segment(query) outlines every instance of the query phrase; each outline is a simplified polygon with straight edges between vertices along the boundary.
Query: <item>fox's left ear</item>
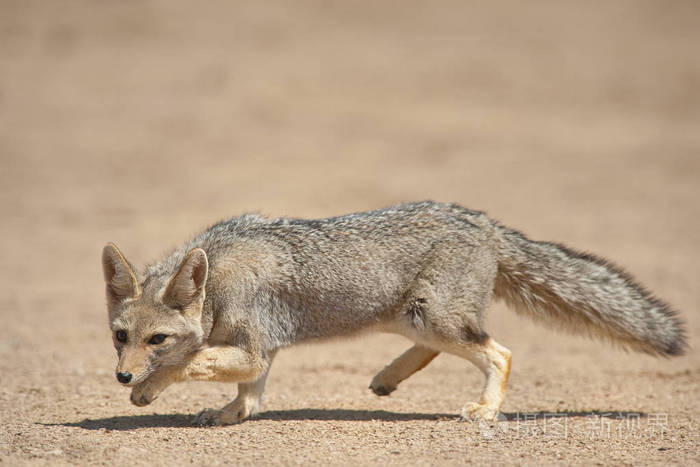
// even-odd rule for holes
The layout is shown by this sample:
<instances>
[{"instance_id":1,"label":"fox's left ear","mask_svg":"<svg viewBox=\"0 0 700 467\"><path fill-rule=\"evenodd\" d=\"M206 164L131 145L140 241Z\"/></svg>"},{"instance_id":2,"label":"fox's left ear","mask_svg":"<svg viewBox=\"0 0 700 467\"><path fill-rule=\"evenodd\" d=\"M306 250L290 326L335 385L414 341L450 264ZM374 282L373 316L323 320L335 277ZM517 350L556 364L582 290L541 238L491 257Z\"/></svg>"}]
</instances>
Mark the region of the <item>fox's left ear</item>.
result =
<instances>
[{"instance_id":1,"label":"fox's left ear","mask_svg":"<svg viewBox=\"0 0 700 467\"><path fill-rule=\"evenodd\" d=\"M163 295L163 303L173 308L184 309L202 297L205 291L205 286L208 274L208 262L206 252L199 247L190 251L177 272L168 285Z\"/></svg>"}]
</instances>

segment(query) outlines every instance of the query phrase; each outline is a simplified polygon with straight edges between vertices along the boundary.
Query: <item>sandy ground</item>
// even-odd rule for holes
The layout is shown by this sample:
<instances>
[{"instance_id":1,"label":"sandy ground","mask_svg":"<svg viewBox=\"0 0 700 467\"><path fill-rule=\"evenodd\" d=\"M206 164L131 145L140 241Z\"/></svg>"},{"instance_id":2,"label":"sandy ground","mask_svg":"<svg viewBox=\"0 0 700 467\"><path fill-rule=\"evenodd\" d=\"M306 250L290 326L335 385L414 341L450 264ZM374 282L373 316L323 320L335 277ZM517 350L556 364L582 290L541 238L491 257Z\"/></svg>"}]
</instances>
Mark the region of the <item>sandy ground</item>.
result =
<instances>
[{"instance_id":1,"label":"sandy ground","mask_svg":"<svg viewBox=\"0 0 700 467\"><path fill-rule=\"evenodd\" d=\"M700 267L700 9L697 2L436 2L101 2L0 0L0 464L423 464L697 464L700 460ZM478 397L483 377L469 363L443 355L385 399L366 389L373 375L410 344L398 337L380 335L282 350L271 373L260 418L224 429L190 427L191 416L202 408L221 406L235 395L234 385L194 383L172 387L148 408L134 408L113 375L116 358L107 329L99 255L104 242L114 241L141 267L217 219L255 210L271 216L327 216L425 198L456 202L484 211L535 238L556 240L614 259L683 313L692 347L688 355L671 361L623 353L596 342L560 335L520 319L500 304L493 305L487 329L515 355L504 411L509 420L494 425L457 422L460 405Z\"/></svg>"}]
</instances>

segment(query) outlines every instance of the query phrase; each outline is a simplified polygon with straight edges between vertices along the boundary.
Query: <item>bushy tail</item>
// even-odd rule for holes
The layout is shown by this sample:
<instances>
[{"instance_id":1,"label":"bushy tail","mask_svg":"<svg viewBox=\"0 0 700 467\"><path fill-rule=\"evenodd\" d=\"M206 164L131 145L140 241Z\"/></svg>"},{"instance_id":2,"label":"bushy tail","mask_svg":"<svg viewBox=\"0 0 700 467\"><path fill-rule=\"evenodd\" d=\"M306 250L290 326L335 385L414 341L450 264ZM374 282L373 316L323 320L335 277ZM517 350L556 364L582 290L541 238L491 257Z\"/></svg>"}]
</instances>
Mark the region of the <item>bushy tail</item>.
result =
<instances>
[{"instance_id":1,"label":"bushy tail","mask_svg":"<svg viewBox=\"0 0 700 467\"><path fill-rule=\"evenodd\" d=\"M682 354L686 347L685 334L682 322L668 305L654 297L624 272L604 260L591 255L579 253L561 245L545 242L531 241L518 232L498 225L496 229L498 240L499 269L495 287L495 296L503 299L517 310L545 323L561 327L572 332L609 339L623 347L655 355L670 356Z\"/></svg>"}]
</instances>

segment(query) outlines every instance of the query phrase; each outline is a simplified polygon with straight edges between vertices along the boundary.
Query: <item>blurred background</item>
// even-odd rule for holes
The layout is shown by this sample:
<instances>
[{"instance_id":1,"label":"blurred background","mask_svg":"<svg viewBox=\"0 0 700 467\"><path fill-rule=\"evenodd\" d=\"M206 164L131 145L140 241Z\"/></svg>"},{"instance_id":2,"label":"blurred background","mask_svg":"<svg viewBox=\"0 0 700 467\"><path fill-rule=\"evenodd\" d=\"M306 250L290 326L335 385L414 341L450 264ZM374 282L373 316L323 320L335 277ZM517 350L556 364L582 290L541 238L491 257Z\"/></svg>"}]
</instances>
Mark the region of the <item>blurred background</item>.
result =
<instances>
[{"instance_id":1,"label":"blurred background","mask_svg":"<svg viewBox=\"0 0 700 467\"><path fill-rule=\"evenodd\" d=\"M106 241L115 241L134 264L142 266L220 218L253 211L272 216L317 217L383 207L397 202L428 199L451 201L482 211L536 239L555 240L611 258L685 313L693 345L699 336L700 274L700 3L693 1L529 2L303 1L229 2L133 1L0 1L0 324L9 331L0 343L0 368L18 376L12 390L30 386L68 360L66 371L102 375L96 391L112 391L127 402L110 375L115 361L105 318L100 252ZM538 369L536 362L519 362L518 353L544 348L549 366L576 355L577 365L591 370L604 358L641 367L662 368L658 361L618 353L582 339L570 340L517 320L496 306L489 330L516 354L514 377ZM358 361L379 368L407 344L390 339L356 347ZM698 366L696 356L670 363L679 369Z\"/></svg>"},{"instance_id":2,"label":"blurred background","mask_svg":"<svg viewBox=\"0 0 700 467\"><path fill-rule=\"evenodd\" d=\"M162 2L2 1L0 15L0 184L2 283L14 292L2 294L16 308L40 293L36 285L65 294L60 301L92 300L101 293L99 251L105 241L116 241L137 265L149 261L219 219L251 211L273 216L327 216L414 200L454 201L482 211L539 239L555 239L612 256L659 288L679 285L697 289L700 199L700 37L697 2L615 1L593 6L574 2L307 2ZM78 298L68 285L80 284L83 291Z\"/></svg>"}]
</instances>

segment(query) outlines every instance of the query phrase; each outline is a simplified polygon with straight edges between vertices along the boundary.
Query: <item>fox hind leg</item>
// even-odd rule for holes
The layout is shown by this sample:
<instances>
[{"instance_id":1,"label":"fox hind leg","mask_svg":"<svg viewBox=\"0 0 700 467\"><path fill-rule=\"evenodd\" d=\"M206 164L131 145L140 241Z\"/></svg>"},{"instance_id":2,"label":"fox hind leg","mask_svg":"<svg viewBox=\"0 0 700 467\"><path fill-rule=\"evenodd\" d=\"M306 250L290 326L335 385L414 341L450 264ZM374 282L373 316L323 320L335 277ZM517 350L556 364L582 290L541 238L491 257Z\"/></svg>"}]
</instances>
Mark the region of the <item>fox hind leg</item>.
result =
<instances>
[{"instance_id":1,"label":"fox hind leg","mask_svg":"<svg viewBox=\"0 0 700 467\"><path fill-rule=\"evenodd\" d=\"M414 345L388 365L374 377L369 387L377 396L384 396L388 395L396 389L399 383L426 366L439 354L439 352L424 346L418 345Z\"/></svg>"},{"instance_id":2,"label":"fox hind leg","mask_svg":"<svg viewBox=\"0 0 700 467\"><path fill-rule=\"evenodd\" d=\"M461 420L496 420L504 398L511 365L511 351L499 344L483 330L483 317L491 302L497 271L497 263L489 249L477 246L460 255L451 254L455 251L462 251L461 246L440 257L439 267L428 269L424 272L425 280L417 282L413 292L414 296L426 298L420 303L419 313L412 316L407 337L428 347L467 359L485 374L485 382L480 401L466 404L461 413ZM468 271L464 271L464 264L470 265Z\"/></svg>"},{"instance_id":3,"label":"fox hind leg","mask_svg":"<svg viewBox=\"0 0 700 467\"><path fill-rule=\"evenodd\" d=\"M469 360L485 374L485 382L480 401L467 403L462 409L460 420L464 421L469 420L497 420L505 395L506 388L511 366L511 351L497 343L494 339L489 337L480 342L472 342L467 344L451 345L445 351Z\"/></svg>"}]
</instances>

